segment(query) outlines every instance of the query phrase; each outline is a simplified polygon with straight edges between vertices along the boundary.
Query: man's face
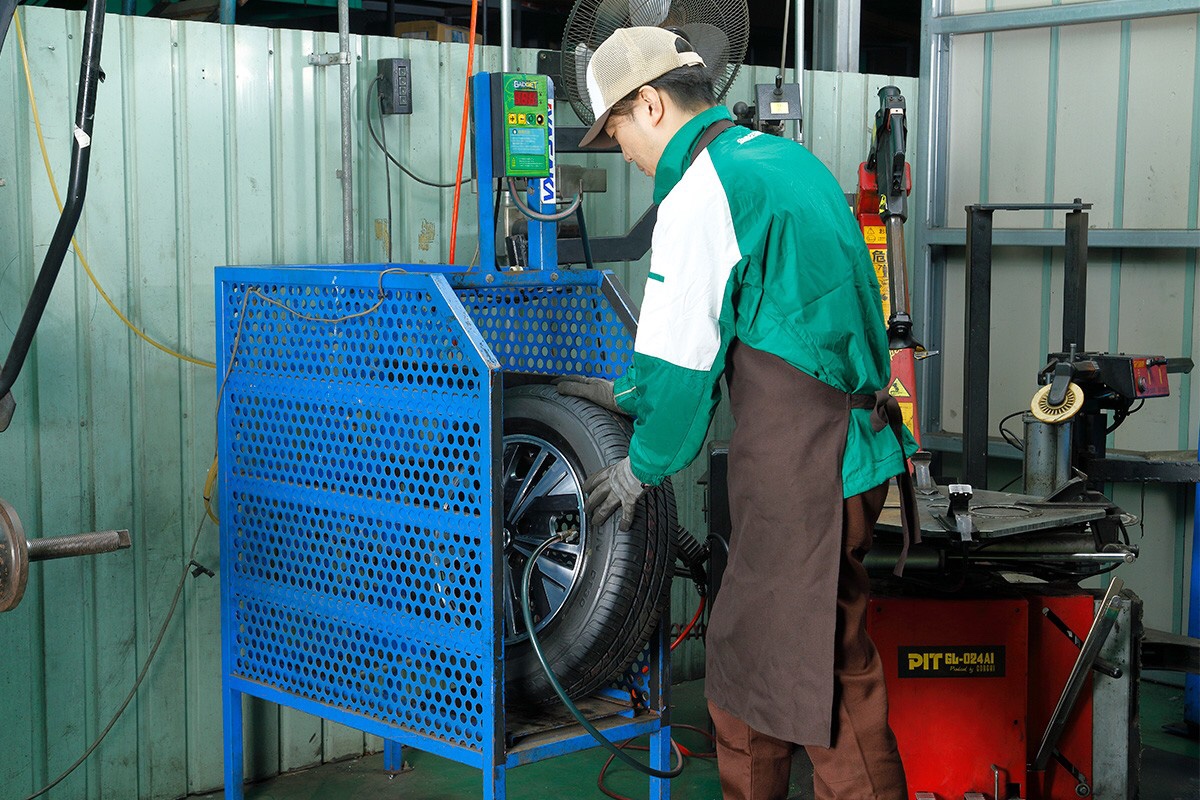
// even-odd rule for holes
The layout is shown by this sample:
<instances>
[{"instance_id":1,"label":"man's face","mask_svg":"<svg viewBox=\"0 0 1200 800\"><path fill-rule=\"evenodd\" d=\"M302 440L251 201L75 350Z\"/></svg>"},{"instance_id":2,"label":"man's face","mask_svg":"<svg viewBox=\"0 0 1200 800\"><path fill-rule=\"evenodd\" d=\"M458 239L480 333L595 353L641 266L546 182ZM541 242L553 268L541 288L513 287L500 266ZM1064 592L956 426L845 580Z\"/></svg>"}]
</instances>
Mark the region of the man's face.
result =
<instances>
[{"instance_id":1,"label":"man's face","mask_svg":"<svg viewBox=\"0 0 1200 800\"><path fill-rule=\"evenodd\" d=\"M661 99L653 89L645 87L642 95L628 114L610 116L605 125L605 132L617 142L626 161L634 163L644 174L653 177L659 160L665 147L664 132L658 123L662 117Z\"/></svg>"}]
</instances>

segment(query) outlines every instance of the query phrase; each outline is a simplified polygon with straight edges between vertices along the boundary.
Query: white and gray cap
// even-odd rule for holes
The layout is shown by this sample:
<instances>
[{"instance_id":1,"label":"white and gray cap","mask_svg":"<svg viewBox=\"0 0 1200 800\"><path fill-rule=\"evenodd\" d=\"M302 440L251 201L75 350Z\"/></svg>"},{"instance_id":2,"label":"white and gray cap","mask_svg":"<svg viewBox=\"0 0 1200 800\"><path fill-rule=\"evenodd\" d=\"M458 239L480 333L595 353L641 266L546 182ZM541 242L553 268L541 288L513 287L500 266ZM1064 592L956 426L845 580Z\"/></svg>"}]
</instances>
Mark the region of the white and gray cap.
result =
<instances>
[{"instance_id":1,"label":"white and gray cap","mask_svg":"<svg viewBox=\"0 0 1200 800\"><path fill-rule=\"evenodd\" d=\"M604 131L612 106L627 95L676 68L696 65L705 66L704 60L683 37L668 29L648 26L618 29L598 47L587 65L586 82L588 97L595 115L595 121L580 141L583 147L611 147L616 143Z\"/></svg>"}]
</instances>

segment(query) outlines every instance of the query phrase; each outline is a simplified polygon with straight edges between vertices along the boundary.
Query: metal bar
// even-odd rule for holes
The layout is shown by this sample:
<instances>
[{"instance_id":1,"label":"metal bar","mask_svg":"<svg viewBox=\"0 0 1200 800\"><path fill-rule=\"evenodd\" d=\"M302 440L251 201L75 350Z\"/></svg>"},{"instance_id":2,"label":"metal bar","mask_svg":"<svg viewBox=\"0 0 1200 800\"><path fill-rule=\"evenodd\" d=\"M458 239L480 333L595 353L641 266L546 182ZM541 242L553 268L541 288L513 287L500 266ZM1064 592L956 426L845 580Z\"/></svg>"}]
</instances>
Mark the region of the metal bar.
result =
<instances>
[{"instance_id":1,"label":"metal bar","mask_svg":"<svg viewBox=\"0 0 1200 800\"><path fill-rule=\"evenodd\" d=\"M589 237L590 244L594 263L610 263L622 261L635 261L641 258L650 248L653 230L657 219L657 205L651 205L627 233L615 236ZM571 264L586 263L581 240L577 238L559 240L559 264Z\"/></svg>"},{"instance_id":2,"label":"metal bar","mask_svg":"<svg viewBox=\"0 0 1200 800\"><path fill-rule=\"evenodd\" d=\"M1034 771L1044 771L1065 728L1069 715L1075 704L1096 659L1123 606L1123 600L1118 596L1123 588L1123 581L1114 577L1111 581L1079 655L1073 666L1055 709L1048 723L1032 765Z\"/></svg>"},{"instance_id":3,"label":"metal bar","mask_svg":"<svg viewBox=\"0 0 1200 800\"><path fill-rule=\"evenodd\" d=\"M1178 229L1093 229L1087 232L1089 249L1200 249L1200 230ZM1063 230L1034 228L1024 229L1001 228L994 231L993 242L995 246L1062 247L1065 241ZM925 229L923 240L927 246L964 246L966 231L962 228L930 227Z\"/></svg>"},{"instance_id":4,"label":"metal bar","mask_svg":"<svg viewBox=\"0 0 1200 800\"><path fill-rule=\"evenodd\" d=\"M885 223L889 272L890 307L893 316L899 314L908 315L910 308L910 302L904 234L904 217L892 215L888 217Z\"/></svg>"},{"instance_id":5,"label":"metal bar","mask_svg":"<svg viewBox=\"0 0 1200 800\"><path fill-rule=\"evenodd\" d=\"M556 127L556 149L558 154L567 153L620 153L620 148L615 145L611 147L603 148L592 147L586 148L582 147L580 143L588 128L582 126L568 125Z\"/></svg>"},{"instance_id":6,"label":"metal bar","mask_svg":"<svg viewBox=\"0 0 1200 800\"><path fill-rule=\"evenodd\" d=\"M639 309L622 285L611 272L604 271L601 286L601 291L631 336L636 336Z\"/></svg>"},{"instance_id":7,"label":"metal bar","mask_svg":"<svg viewBox=\"0 0 1200 800\"><path fill-rule=\"evenodd\" d=\"M111 530L63 536L34 539L28 541L28 558L30 562L106 553L128 548L132 545L129 530Z\"/></svg>"},{"instance_id":8,"label":"metal bar","mask_svg":"<svg viewBox=\"0 0 1200 800\"><path fill-rule=\"evenodd\" d=\"M990 210L1006 210L1013 211L1036 210L1061 210L1076 211L1087 210L1092 207L1092 203L1084 203L1078 197L1072 203L983 203L975 204L980 208Z\"/></svg>"},{"instance_id":9,"label":"metal bar","mask_svg":"<svg viewBox=\"0 0 1200 800\"><path fill-rule=\"evenodd\" d=\"M22 368L60 271L83 208L87 185L100 67L105 8L101 0L88 0L84 27L69 177L64 206L9 351L0 371L0 431L7 430L15 404L9 394Z\"/></svg>"},{"instance_id":10,"label":"metal bar","mask_svg":"<svg viewBox=\"0 0 1200 800\"><path fill-rule=\"evenodd\" d=\"M353 200L351 138L351 76L349 26L349 0L338 0L338 21L339 51L343 56L343 62L340 68L341 147L342 212L343 218L343 262L349 264L354 262Z\"/></svg>"},{"instance_id":11,"label":"metal bar","mask_svg":"<svg viewBox=\"0 0 1200 800\"><path fill-rule=\"evenodd\" d=\"M1200 12L1200 3L1195 0L1098 0L1092 2L1034 8L935 17L931 22L932 33L949 35L979 33L1136 19L1195 13Z\"/></svg>"},{"instance_id":12,"label":"metal bar","mask_svg":"<svg viewBox=\"0 0 1200 800\"><path fill-rule=\"evenodd\" d=\"M510 69L512 42L512 23L513 9L512 0L500 0L501 46L501 71L507 73Z\"/></svg>"},{"instance_id":13,"label":"metal bar","mask_svg":"<svg viewBox=\"0 0 1200 800\"><path fill-rule=\"evenodd\" d=\"M1087 211L1078 210L1067 214L1065 226L1065 259L1062 340L1062 352L1069 352L1073 345L1081 351L1085 350L1087 296L1086 291L1088 246Z\"/></svg>"},{"instance_id":14,"label":"metal bar","mask_svg":"<svg viewBox=\"0 0 1200 800\"><path fill-rule=\"evenodd\" d=\"M235 25L237 4L236 0L220 0L219 15L219 22L223 24Z\"/></svg>"},{"instance_id":15,"label":"metal bar","mask_svg":"<svg viewBox=\"0 0 1200 800\"><path fill-rule=\"evenodd\" d=\"M805 23L804 16L805 6L802 0L795 0L795 10L793 14L794 48L794 81L800 88L800 106L803 110L803 82ZM795 141L803 143L804 139L802 121L797 121L795 127Z\"/></svg>"},{"instance_id":16,"label":"metal bar","mask_svg":"<svg viewBox=\"0 0 1200 800\"><path fill-rule=\"evenodd\" d=\"M991 242L993 211L976 206L968 206L967 213L966 299L963 403L963 481L977 489L986 488L987 474L987 440L990 364Z\"/></svg>"},{"instance_id":17,"label":"metal bar","mask_svg":"<svg viewBox=\"0 0 1200 800\"><path fill-rule=\"evenodd\" d=\"M495 199L494 190L495 183L493 159L492 128L488 122L491 118L491 104L490 77L489 73L477 73L472 79L472 100L474 116L476 123L476 145L473 149L476 165L476 178L479 191L477 202L479 241L479 265L487 273L496 269L494 206Z\"/></svg>"},{"instance_id":18,"label":"metal bar","mask_svg":"<svg viewBox=\"0 0 1200 800\"><path fill-rule=\"evenodd\" d=\"M386 7L386 36L395 36L396 0L387 0Z\"/></svg>"},{"instance_id":19,"label":"metal bar","mask_svg":"<svg viewBox=\"0 0 1200 800\"><path fill-rule=\"evenodd\" d=\"M945 253L930 246L930 227L946 225L948 135L949 37L933 35L929 20L941 14L946 6L945 0L930 0L930 13L922 15L918 102L918 157L913 159L924 174L915 180L918 211L912 215L916 224L913 308L915 321L922 331L918 338L931 349L936 349L943 340L943 323L945 300ZM917 381L923 387L922 401L919 405L920 427L923 432L941 429L941 390L943 378L940 362L928 359L917 362Z\"/></svg>"},{"instance_id":20,"label":"metal bar","mask_svg":"<svg viewBox=\"0 0 1200 800\"><path fill-rule=\"evenodd\" d=\"M858 71L860 45L861 13L861 0L815 0L813 10L814 45L813 68L817 70L844 72Z\"/></svg>"}]
</instances>

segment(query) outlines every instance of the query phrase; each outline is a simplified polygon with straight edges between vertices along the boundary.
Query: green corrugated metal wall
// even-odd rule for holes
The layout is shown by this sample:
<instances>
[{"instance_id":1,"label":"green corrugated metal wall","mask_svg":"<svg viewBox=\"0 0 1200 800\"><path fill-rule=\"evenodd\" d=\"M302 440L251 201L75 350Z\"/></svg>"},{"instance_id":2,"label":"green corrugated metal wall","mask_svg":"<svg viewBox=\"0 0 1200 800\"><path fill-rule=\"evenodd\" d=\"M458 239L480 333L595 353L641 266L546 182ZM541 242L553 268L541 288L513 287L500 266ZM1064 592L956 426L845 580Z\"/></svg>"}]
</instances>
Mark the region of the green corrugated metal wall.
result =
<instances>
[{"instance_id":1,"label":"green corrugated metal wall","mask_svg":"<svg viewBox=\"0 0 1200 800\"><path fill-rule=\"evenodd\" d=\"M1186 15L960 36L952 38L947 227L965 225L964 205L976 202L1065 202L1077 197L1094 204L1088 223L1098 229L1186 229L1200 234L1197 213L1200 181L1200 16ZM1196 325L1197 250L1193 249L1091 249L1088 280L1087 345L1088 349L1198 358L1200 330ZM1060 248L997 248L993 267L991 433L1003 415L1028 406L1045 353L1060 346L1063 254ZM1137 562L1117 572L1144 599L1146 625L1179 633L1186 619L1193 487L1124 484L1114 487L1114 501L1144 521L1131 532L1142 553ZM1200 400L1196 375L1171 377L1171 398L1151 400L1110 437L1110 447L1139 451L1196 450ZM961 430L964 277L961 250L947 258L941 423L947 431ZM999 212L996 227L1063 227L1063 213ZM955 14L1050 5L1043 0L956 0Z\"/></svg>"},{"instance_id":2,"label":"green corrugated metal wall","mask_svg":"<svg viewBox=\"0 0 1200 800\"><path fill-rule=\"evenodd\" d=\"M16 611L1 617L3 723L0 732L0 800L20 797L54 777L84 751L128 692L164 618L202 514L200 491L214 449L214 372L175 360L135 339L100 300L74 258L69 255L16 392L17 417L0 439L0 495L15 505L31 537L128 526L134 549L91 559L57 561L33 567L27 598ZM152 336L197 357L212 358L214 336L212 267L221 264L308 263L341 259L337 71L308 66L308 54L337 51L336 35L110 16L106 23L90 185L77 239L95 273L119 306ZM205 576L187 578L184 599L140 694L92 759L49 797L171 798L221 784L218 583ZM356 255L360 261L383 261L387 224L382 160L360 121L375 58L411 57L416 87L413 116L387 120L390 147L419 175L440 181L452 178L457 153L465 47L371 37L352 37L357 66L355 138ZM11 32L0 64L0 134L0 340L6 350L57 218L34 132L15 36ZM83 19L82 13L22 8L32 79L56 180L65 185ZM915 109L916 80L816 73L806 76L807 139L849 191L865 154L877 88L897 82ZM379 741L305 715L256 701L247 714L248 773L259 777L377 748ZM418 185L393 173L394 257L398 262L435 263L447 258L452 193ZM651 200L651 183L609 155L566 158L610 167L608 194L588 199L591 231L597 235L627 229ZM684 520L701 535L704 527L699 463L677 480ZM464 190L458 259L468 261L476 243L473 195ZM728 101L751 97L751 83L772 81L774 69L744 69ZM217 568L215 529L205 525L196 561ZM647 267L644 261L616 269L638 299ZM678 674L696 675L703 654L691 643L677 657ZM694 592L681 580L675 588L676 620L694 609ZM496 48L482 49L482 68L499 68ZM517 52L514 68L533 68L535 53ZM728 436L728 416L722 414L713 436Z\"/></svg>"}]
</instances>

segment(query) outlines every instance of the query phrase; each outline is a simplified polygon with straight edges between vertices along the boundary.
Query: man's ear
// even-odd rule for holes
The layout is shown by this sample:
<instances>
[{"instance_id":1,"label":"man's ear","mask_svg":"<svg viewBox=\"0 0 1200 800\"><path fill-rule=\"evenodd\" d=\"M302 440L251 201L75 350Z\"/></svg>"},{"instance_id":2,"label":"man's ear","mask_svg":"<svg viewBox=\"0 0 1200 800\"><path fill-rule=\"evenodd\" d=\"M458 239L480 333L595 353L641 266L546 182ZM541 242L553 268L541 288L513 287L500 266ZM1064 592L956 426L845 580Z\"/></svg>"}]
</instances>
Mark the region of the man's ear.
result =
<instances>
[{"instance_id":1,"label":"man's ear","mask_svg":"<svg viewBox=\"0 0 1200 800\"><path fill-rule=\"evenodd\" d=\"M639 92L639 99L643 102L647 104L649 115L649 121L652 126L660 123L664 117L665 111L663 94L651 86L647 85L642 87Z\"/></svg>"}]
</instances>

